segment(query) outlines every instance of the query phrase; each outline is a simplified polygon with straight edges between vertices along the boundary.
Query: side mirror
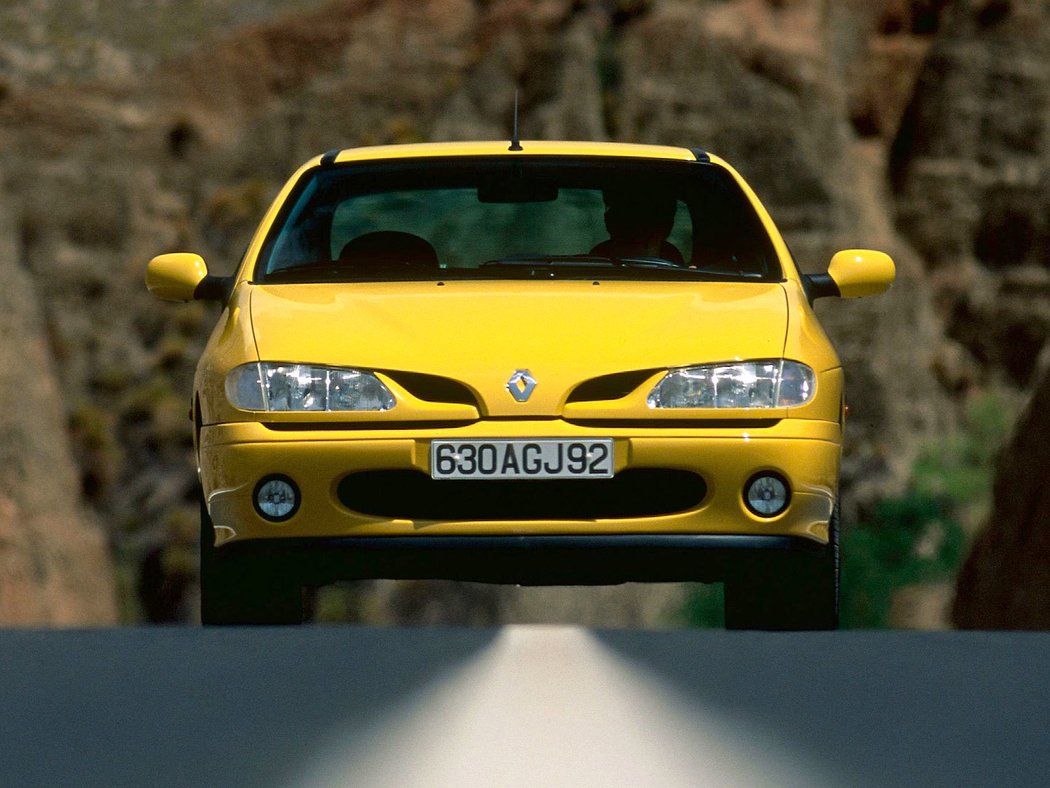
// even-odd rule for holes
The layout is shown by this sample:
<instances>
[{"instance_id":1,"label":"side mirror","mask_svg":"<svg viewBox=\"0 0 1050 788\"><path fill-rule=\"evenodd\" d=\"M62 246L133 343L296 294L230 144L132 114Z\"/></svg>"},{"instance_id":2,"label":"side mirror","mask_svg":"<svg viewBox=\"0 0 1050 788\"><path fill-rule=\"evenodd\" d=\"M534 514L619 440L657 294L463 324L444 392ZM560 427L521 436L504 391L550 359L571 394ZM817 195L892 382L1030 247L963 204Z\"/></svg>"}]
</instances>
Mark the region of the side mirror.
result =
<instances>
[{"instance_id":1,"label":"side mirror","mask_svg":"<svg viewBox=\"0 0 1050 788\"><path fill-rule=\"evenodd\" d=\"M148 263L145 276L146 286L153 295L162 300L184 302L197 299L212 300L223 300L227 294L227 282L225 278L209 275L203 258L199 255L191 253L171 253L157 256Z\"/></svg>"},{"instance_id":2,"label":"side mirror","mask_svg":"<svg viewBox=\"0 0 1050 788\"><path fill-rule=\"evenodd\" d=\"M881 251L857 249L839 251L831 259L827 273L804 276L804 283L810 302L819 297L834 296L849 298L870 296L884 293L895 281L895 265L891 257Z\"/></svg>"}]
</instances>

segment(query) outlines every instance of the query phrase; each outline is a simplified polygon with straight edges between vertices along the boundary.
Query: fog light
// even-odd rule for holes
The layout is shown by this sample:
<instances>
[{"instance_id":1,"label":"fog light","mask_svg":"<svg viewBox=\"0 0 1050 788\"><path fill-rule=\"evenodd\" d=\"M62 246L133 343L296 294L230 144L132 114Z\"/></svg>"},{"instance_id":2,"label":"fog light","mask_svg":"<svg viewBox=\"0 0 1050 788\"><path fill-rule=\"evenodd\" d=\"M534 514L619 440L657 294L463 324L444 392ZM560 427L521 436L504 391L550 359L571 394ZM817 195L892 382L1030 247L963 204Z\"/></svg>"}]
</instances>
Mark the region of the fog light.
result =
<instances>
[{"instance_id":1,"label":"fog light","mask_svg":"<svg viewBox=\"0 0 1050 788\"><path fill-rule=\"evenodd\" d=\"M745 487L745 501L749 509L755 514L761 517L771 517L779 514L786 509L790 499L790 493L788 485L785 479L779 475L768 473L763 473L752 477Z\"/></svg>"},{"instance_id":2,"label":"fog light","mask_svg":"<svg viewBox=\"0 0 1050 788\"><path fill-rule=\"evenodd\" d=\"M299 507L300 499L298 488L290 478L283 476L269 476L262 479L256 486L254 493L254 500L255 508L261 516L268 520L276 522L287 520L295 514Z\"/></svg>"}]
</instances>

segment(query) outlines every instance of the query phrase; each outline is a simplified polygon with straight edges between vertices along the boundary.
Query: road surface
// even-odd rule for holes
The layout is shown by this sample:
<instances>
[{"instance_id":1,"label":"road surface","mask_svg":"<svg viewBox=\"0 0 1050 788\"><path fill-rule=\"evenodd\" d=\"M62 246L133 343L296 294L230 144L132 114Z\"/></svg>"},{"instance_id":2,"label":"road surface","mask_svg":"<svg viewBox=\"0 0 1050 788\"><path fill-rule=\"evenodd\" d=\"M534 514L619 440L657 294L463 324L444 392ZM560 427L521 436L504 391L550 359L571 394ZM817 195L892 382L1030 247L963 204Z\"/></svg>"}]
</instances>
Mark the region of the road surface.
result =
<instances>
[{"instance_id":1,"label":"road surface","mask_svg":"<svg viewBox=\"0 0 1050 788\"><path fill-rule=\"evenodd\" d=\"M785 633L595 631L572 627L516 626L494 629L380 629L309 626L289 629L138 628L78 631L0 631L0 785L303 786L832 786L1042 786L1050 784L1050 633Z\"/></svg>"}]
</instances>

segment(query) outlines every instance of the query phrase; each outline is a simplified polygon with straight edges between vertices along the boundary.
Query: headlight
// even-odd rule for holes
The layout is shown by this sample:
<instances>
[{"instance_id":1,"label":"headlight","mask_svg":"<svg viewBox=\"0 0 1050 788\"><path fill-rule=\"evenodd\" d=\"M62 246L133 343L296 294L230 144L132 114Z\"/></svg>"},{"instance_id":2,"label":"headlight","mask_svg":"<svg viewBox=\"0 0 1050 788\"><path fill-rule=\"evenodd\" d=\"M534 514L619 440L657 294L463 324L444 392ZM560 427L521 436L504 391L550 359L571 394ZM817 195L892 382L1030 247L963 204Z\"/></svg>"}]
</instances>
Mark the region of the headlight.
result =
<instances>
[{"instance_id":1,"label":"headlight","mask_svg":"<svg viewBox=\"0 0 1050 788\"><path fill-rule=\"evenodd\" d=\"M253 411L384 411L393 408L396 403L392 393L373 373L355 369L303 364L287 364L263 362L243 365L230 372L225 383L227 398L236 408Z\"/></svg>"},{"instance_id":2,"label":"headlight","mask_svg":"<svg viewBox=\"0 0 1050 788\"><path fill-rule=\"evenodd\" d=\"M797 362L777 359L769 360L716 364L682 368L668 372L649 394L647 401L650 408L771 408L799 406L811 401L814 391L814 372L809 367Z\"/></svg>"}]
</instances>

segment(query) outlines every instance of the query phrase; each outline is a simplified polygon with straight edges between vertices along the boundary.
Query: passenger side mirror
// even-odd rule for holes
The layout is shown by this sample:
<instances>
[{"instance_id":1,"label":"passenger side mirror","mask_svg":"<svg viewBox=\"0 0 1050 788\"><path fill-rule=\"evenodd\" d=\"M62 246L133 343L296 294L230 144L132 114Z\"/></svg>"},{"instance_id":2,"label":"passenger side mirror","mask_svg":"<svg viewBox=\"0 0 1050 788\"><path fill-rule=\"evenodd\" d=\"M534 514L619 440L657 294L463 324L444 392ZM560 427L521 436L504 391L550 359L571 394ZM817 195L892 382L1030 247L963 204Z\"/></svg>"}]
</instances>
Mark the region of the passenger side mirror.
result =
<instances>
[{"instance_id":1,"label":"passenger side mirror","mask_svg":"<svg viewBox=\"0 0 1050 788\"><path fill-rule=\"evenodd\" d=\"M145 276L146 286L152 294L161 300L183 302L194 300L224 300L228 294L228 282L226 278L209 275L205 261L200 255L191 253L172 253L156 256L148 263Z\"/></svg>"},{"instance_id":2,"label":"passenger side mirror","mask_svg":"<svg viewBox=\"0 0 1050 788\"><path fill-rule=\"evenodd\" d=\"M831 258L827 274L804 275L803 282L810 302L820 297L835 296L845 298L865 297L884 293L895 281L895 264L890 256L880 251L860 249L852 249L838 252Z\"/></svg>"}]
</instances>

